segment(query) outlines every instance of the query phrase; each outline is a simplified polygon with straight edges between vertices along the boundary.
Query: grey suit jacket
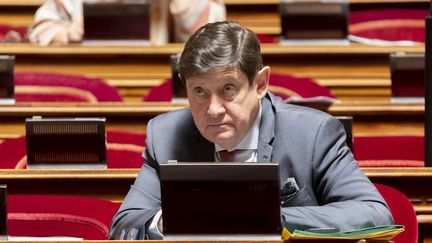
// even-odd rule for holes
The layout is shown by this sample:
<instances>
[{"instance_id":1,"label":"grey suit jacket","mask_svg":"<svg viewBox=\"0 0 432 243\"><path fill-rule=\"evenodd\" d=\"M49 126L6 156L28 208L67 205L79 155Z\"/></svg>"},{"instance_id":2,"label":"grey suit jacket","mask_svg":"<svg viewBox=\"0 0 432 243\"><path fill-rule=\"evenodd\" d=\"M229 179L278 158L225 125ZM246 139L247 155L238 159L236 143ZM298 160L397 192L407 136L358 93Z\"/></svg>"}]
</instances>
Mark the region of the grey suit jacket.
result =
<instances>
[{"instance_id":1,"label":"grey suit jacket","mask_svg":"<svg viewBox=\"0 0 432 243\"><path fill-rule=\"evenodd\" d=\"M345 142L346 137L342 126L338 120L325 113L315 110L283 103L279 98L269 93L263 100L257 156L260 162L280 163L280 180L282 184L289 177L295 178L300 190L282 205L282 224L290 230L325 227L332 227L344 230L376 225L393 224L393 219L386 204L371 182L358 167L357 163ZM135 227L145 231L154 215L160 210L160 188L158 176L159 164L169 160L186 161L214 161L214 144L203 138L194 124L190 110L186 108L161 115L148 122L146 148L143 154L144 162L142 169L123 202L111 225L110 238L119 239L122 230L128 230Z\"/></svg>"}]
</instances>

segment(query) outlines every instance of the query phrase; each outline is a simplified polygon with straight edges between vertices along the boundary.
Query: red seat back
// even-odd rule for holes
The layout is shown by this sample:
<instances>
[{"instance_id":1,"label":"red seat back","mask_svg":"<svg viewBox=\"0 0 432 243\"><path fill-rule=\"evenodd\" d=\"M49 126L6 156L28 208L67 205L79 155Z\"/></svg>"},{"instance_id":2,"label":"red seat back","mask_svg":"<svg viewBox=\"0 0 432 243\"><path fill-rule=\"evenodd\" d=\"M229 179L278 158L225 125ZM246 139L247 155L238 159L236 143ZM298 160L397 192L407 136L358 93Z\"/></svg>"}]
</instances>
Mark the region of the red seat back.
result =
<instances>
[{"instance_id":1,"label":"red seat back","mask_svg":"<svg viewBox=\"0 0 432 243\"><path fill-rule=\"evenodd\" d=\"M15 73L15 98L17 102L118 102L123 101L123 99L115 87L112 87L103 80L98 78L90 78L82 76L47 73Z\"/></svg>"},{"instance_id":2,"label":"red seat back","mask_svg":"<svg viewBox=\"0 0 432 243\"><path fill-rule=\"evenodd\" d=\"M365 38L392 41L398 41L405 40L419 42L424 42L425 38L425 24L424 20L429 14L427 9L380 9L376 10L372 10L354 11L349 14L349 34Z\"/></svg>"},{"instance_id":3,"label":"red seat back","mask_svg":"<svg viewBox=\"0 0 432 243\"><path fill-rule=\"evenodd\" d=\"M256 34L258 38L260 43L262 44L267 43L275 43L279 42L279 37L274 35L268 34L258 33Z\"/></svg>"},{"instance_id":4,"label":"red seat back","mask_svg":"<svg viewBox=\"0 0 432 243\"><path fill-rule=\"evenodd\" d=\"M331 92L329 88L319 85L316 81L311 78L305 77L300 77L282 74L271 74L269 82L269 90L283 99L285 99L294 96L305 98L307 98L319 96L323 96L332 98L336 98Z\"/></svg>"},{"instance_id":5,"label":"red seat back","mask_svg":"<svg viewBox=\"0 0 432 243\"><path fill-rule=\"evenodd\" d=\"M128 132L114 131L109 131L107 134L107 168L139 168L142 166L143 162L142 154L145 148L146 133L141 134Z\"/></svg>"},{"instance_id":6,"label":"red seat back","mask_svg":"<svg viewBox=\"0 0 432 243\"><path fill-rule=\"evenodd\" d=\"M14 26L8 25L0 24L0 40L4 38L7 34L8 32L13 31L14 31L20 34L21 37L25 37L27 32L27 27L18 26Z\"/></svg>"},{"instance_id":7,"label":"red seat back","mask_svg":"<svg viewBox=\"0 0 432 243\"><path fill-rule=\"evenodd\" d=\"M171 79L167 79L161 84L157 86L151 88L147 94L143 97L143 101L146 102L171 102L172 96L172 81Z\"/></svg>"},{"instance_id":8,"label":"red seat back","mask_svg":"<svg viewBox=\"0 0 432 243\"><path fill-rule=\"evenodd\" d=\"M424 167L424 136L360 136L354 138L353 148L355 157L358 160L361 167Z\"/></svg>"},{"instance_id":9,"label":"red seat back","mask_svg":"<svg viewBox=\"0 0 432 243\"><path fill-rule=\"evenodd\" d=\"M114 215L121 204L94 198L74 196L40 195L8 195L7 200L8 222L8 235L15 236L47 237L52 236L62 236L83 238L87 240L104 240L108 239L109 229L110 224Z\"/></svg>"},{"instance_id":10,"label":"red seat back","mask_svg":"<svg viewBox=\"0 0 432 243\"><path fill-rule=\"evenodd\" d=\"M404 194L397 190L391 187L382 184L374 183L375 186L385 200L389 207L393 217L395 225L405 225L405 231L398 235L393 239L395 243L417 243L418 239L418 225L417 220L416 213L410 201Z\"/></svg>"}]
</instances>

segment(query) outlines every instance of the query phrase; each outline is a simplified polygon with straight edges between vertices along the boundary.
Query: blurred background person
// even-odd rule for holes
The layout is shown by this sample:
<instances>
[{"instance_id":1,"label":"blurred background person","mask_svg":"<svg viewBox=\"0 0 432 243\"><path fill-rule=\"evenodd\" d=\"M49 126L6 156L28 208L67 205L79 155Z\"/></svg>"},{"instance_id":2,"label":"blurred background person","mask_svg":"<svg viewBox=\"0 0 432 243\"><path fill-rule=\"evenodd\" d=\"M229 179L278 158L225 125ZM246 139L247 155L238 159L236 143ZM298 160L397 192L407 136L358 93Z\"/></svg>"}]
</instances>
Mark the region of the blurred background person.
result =
<instances>
[{"instance_id":1,"label":"blurred background person","mask_svg":"<svg viewBox=\"0 0 432 243\"><path fill-rule=\"evenodd\" d=\"M149 0L151 7L150 13L151 17L150 38L151 43L157 45L162 45L171 42L185 42L190 35L203 25L210 22L225 20L226 14L226 10L222 0ZM29 34L29 42L42 45L57 44L65 44L79 42L82 40L84 31L83 26L83 1L87 3L104 2L131 2L127 0L47 0L36 12L35 16L35 20Z\"/></svg>"}]
</instances>

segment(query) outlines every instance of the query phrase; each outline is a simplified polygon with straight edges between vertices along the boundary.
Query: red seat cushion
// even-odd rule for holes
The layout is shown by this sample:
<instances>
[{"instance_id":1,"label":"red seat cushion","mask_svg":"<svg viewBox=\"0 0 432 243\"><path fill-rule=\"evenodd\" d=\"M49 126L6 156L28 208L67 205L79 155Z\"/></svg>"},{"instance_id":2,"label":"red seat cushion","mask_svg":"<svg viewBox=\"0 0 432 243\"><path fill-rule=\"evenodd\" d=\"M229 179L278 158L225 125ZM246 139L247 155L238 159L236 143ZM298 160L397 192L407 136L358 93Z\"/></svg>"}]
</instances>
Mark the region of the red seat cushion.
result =
<instances>
[{"instance_id":1,"label":"red seat cushion","mask_svg":"<svg viewBox=\"0 0 432 243\"><path fill-rule=\"evenodd\" d=\"M354 138L353 148L356 160L357 159L361 167L424 167L424 136L360 136Z\"/></svg>"},{"instance_id":2,"label":"red seat cushion","mask_svg":"<svg viewBox=\"0 0 432 243\"><path fill-rule=\"evenodd\" d=\"M8 227L8 234L12 236L30 236L37 237L60 236L77 237L89 240L108 240L109 228L112 219L121 204L94 198L75 196L39 195L7 195Z\"/></svg>"},{"instance_id":3,"label":"red seat cushion","mask_svg":"<svg viewBox=\"0 0 432 243\"><path fill-rule=\"evenodd\" d=\"M375 10L354 11L349 14L349 34L365 38L385 40L388 41L398 41L405 40L419 42L424 42L425 38L425 17L429 15L428 10L416 9L381 9Z\"/></svg>"},{"instance_id":4,"label":"red seat cushion","mask_svg":"<svg viewBox=\"0 0 432 243\"><path fill-rule=\"evenodd\" d=\"M98 78L91 78L80 76L49 73L15 73L15 98L17 102L101 102L112 102L123 101L123 99L115 87L112 87L103 80Z\"/></svg>"},{"instance_id":5,"label":"red seat cushion","mask_svg":"<svg viewBox=\"0 0 432 243\"><path fill-rule=\"evenodd\" d=\"M418 229L417 218L416 213L410 201L404 194L393 188L382 184L374 183L375 186L385 200L389 207L393 217L395 225L405 225L405 231L401 233L392 239L395 243L417 243L418 237Z\"/></svg>"}]
</instances>

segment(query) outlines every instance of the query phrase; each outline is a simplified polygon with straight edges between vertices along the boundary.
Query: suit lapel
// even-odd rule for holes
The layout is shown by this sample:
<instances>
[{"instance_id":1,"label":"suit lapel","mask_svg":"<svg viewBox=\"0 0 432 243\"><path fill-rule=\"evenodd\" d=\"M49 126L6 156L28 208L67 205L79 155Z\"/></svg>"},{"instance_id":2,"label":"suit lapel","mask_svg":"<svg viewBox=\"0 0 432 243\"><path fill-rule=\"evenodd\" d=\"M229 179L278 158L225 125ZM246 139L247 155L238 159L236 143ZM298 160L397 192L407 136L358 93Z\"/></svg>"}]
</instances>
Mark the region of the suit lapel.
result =
<instances>
[{"instance_id":1,"label":"suit lapel","mask_svg":"<svg viewBox=\"0 0 432 243\"><path fill-rule=\"evenodd\" d=\"M268 93L262 101L262 114L260 124L259 137L258 141L257 162L270 162L273 148L272 144L274 137L274 129L275 115L270 95Z\"/></svg>"}]
</instances>

